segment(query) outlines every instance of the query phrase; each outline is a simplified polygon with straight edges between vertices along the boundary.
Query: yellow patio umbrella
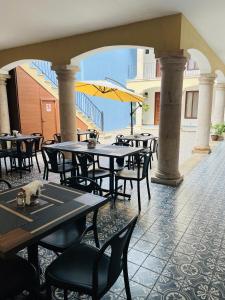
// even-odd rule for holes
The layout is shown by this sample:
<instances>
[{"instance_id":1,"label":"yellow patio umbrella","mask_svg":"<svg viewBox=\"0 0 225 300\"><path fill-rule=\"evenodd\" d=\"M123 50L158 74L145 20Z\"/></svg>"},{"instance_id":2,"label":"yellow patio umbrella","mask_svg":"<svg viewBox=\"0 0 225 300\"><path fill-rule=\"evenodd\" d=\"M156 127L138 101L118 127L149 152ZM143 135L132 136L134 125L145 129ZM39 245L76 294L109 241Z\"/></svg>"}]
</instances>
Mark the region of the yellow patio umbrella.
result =
<instances>
[{"instance_id":1,"label":"yellow patio umbrella","mask_svg":"<svg viewBox=\"0 0 225 300\"><path fill-rule=\"evenodd\" d=\"M100 81L100 80L96 81L79 81L75 82L75 90L78 92L84 93L89 95L92 96L100 97L114 100L118 100L122 102L143 102L144 98L121 86L117 85L105 80Z\"/></svg>"},{"instance_id":2,"label":"yellow patio umbrella","mask_svg":"<svg viewBox=\"0 0 225 300\"><path fill-rule=\"evenodd\" d=\"M138 102L141 107L140 102L144 102L144 97L138 95L122 86L109 82L111 81L103 80L98 80L96 81L79 81L75 82L75 91L82 93L87 94L91 96L99 97L113 100L117 100L123 102ZM131 106L131 134L133 134L133 120L132 116L136 110L137 108L133 111L132 108L132 104Z\"/></svg>"}]
</instances>

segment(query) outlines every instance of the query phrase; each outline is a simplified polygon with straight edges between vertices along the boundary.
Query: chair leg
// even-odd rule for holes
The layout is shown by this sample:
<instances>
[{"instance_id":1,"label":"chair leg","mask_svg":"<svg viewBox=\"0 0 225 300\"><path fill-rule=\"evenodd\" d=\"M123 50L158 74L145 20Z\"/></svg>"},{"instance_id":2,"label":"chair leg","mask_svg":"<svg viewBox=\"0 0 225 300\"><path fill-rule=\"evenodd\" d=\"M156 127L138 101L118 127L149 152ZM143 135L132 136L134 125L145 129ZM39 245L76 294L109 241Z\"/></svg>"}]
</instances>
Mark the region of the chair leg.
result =
<instances>
[{"instance_id":1,"label":"chair leg","mask_svg":"<svg viewBox=\"0 0 225 300\"><path fill-rule=\"evenodd\" d=\"M93 221L93 229L95 244L97 248L100 248L100 245L98 237L97 224L97 218L98 210L96 210L95 212L94 210Z\"/></svg>"},{"instance_id":2,"label":"chair leg","mask_svg":"<svg viewBox=\"0 0 225 300\"><path fill-rule=\"evenodd\" d=\"M115 194L113 198L114 198L114 207L115 205L115 204L117 197L118 184L118 180L116 177L115 182Z\"/></svg>"},{"instance_id":3,"label":"chair leg","mask_svg":"<svg viewBox=\"0 0 225 300\"><path fill-rule=\"evenodd\" d=\"M131 189L133 189L133 184L131 179L130 182Z\"/></svg>"},{"instance_id":4,"label":"chair leg","mask_svg":"<svg viewBox=\"0 0 225 300\"><path fill-rule=\"evenodd\" d=\"M64 291L64 300L68 300L68 292L65 288Z\"/></svg>"},{"instance_id":5,"label":"chair leg","mask_svg":"<svg viewBox=\"0 0 225 300\"><path fill-rule=\"evenodd\" d=\"M35 156L35 157L37 165L39 172L40 174L41 172L38 160L37 155L36 153Z\"/></svg>"},{"instance_id":6,"label":"chair leg","mask_svg":"<svg viewBox=\"0 0 225 300\"><path fill-rule=\"evenodd\" d=\"M138 199L138 204L139 214L141 210L141 205L140 190L140 181L137 181L137 185Z\"/></svg>"},{"instance_id":7,"label":"chair leg","mask_svg":"<svg viewBox=\"0 0 225 300\"><path fill-rule=\"evenodd\" d=\"M147 186L148 196L149 201L151 198L150 188L149 183L149 179L147 174L146 179Z\"/></svg>"},{"instance_id":8,"label":"chair leg","mask_svg":"<svg viewBox=\"0 0 225 300\"><path fill-rule=\"evenodd\" d=\"M51 300L52 299L52 295L51 286L46 283L46 299Z\"/></svg>"},{"instance_id":9,"label":"chair leg","mask_svg":"<svg viewBox=\"0 0 225 300\"><path fill-rule=\"evenodd\" d=\"M124 181L124 188L123 192L125 195L126 191L126 178Z\"/></svg>"},{"instance_id":10,"label":"chair leg","mask_svg":"<svg viewBox=\"0 0 225 300\"><path fill-rule=\"evenodd\" d=\"M124 262L123 265L123 270L124 280L126 295L127 299L130 300L132 299L131 296L129 281L128 270L127 266L127 262Z\"/></svg>"},{"instance_id":11,"label":"chair leg","mask_svg":"<svg viewBox=\"0 0 225 300\"><path fill-rule=\"evenodd\" d=\"M46 167L44 167L43 178L44 180L46 176Z\"/></svg>"}]
</instances>

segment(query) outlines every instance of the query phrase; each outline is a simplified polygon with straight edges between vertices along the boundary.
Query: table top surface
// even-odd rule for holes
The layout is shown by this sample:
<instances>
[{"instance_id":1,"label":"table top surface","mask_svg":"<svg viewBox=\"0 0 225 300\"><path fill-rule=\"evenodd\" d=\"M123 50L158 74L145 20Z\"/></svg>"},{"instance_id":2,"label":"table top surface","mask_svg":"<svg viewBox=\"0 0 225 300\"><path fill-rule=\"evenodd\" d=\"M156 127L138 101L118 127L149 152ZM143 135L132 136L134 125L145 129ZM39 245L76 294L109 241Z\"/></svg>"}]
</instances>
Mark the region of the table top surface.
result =
<instances>
[{"instance_id":1,"label":"table top surface","mask_svg":"<svg viewBox=\"0 0 225 300\"><path fill-rule=\"evenodd\" d=\"M125 140L138 141L146 141L151 140L156 138L156 137L152 135L148 136L144 135L126 135L128 136L124 136L117 139L121 140Z\"/></svg>"},{"instance_id":2,"label":"table top surface","mask_svg":"<svg viewBox=\"0 0 225 300\"><path fill-rule=\"evenodd\" d=\"M40 136L28 135L21 135L16 137L11 135L7 135L9 136L0 136L0 141L20 141L34 139L40 139Z\"/></svg>"},{"instance_id":3,"label":"table top surface","mask_svg":"<svg viewBox=\"0 0 225 300\"><path fill-rule=\"evenodd\" d=\"M71 142L66 142L50 145L43 146L43 148L48 148L57 149L63 151L75 153L84 153L94 155L109 157L112 157L116 158L123 157L137 153L143 150L143 147L133 147L121 146L113 145L97 144L95 148L93 149L88 149L87 147L87 143L85 142L75 142L69 141Z\"/></svg>"},{"instance_id":4,"label":"table top surface","mask_svg":"<svg viewBox=\"0 0 225 300\"><path fill-rule=\"evenodd\" d=\"M100 207L108 201L106 198L96 195L77 190L53 183L48 183L44 185L38 198L39 204L32 206L18 207L16 197L22 186L16 187L0 193L0 254L13 253L31 244L36 242L56 229L62 224L72 219L75 220Z\"/></svg>"}]
</instances>

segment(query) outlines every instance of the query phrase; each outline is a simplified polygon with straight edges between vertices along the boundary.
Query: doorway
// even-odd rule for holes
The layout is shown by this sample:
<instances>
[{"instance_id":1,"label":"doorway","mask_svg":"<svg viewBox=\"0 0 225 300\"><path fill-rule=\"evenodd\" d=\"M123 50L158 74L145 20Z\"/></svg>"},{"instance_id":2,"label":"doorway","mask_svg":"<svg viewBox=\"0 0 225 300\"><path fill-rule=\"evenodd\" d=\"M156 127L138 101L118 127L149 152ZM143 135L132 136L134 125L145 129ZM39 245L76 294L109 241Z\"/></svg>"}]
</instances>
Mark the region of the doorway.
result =
<instances>
[{"instance_id":1,"label":"doorway","mask_svg":"<svg viewBox=\"0 0 225 300\"><path fill-rule=\"evenodd\" d=\"M57 128L56 109L56 104L55 99L42 99L41 102L41 115L42 129L42 133L45 139L45 140L52 139L53 139L53 135L57 132Z\"/></svg>"}]
</instances>

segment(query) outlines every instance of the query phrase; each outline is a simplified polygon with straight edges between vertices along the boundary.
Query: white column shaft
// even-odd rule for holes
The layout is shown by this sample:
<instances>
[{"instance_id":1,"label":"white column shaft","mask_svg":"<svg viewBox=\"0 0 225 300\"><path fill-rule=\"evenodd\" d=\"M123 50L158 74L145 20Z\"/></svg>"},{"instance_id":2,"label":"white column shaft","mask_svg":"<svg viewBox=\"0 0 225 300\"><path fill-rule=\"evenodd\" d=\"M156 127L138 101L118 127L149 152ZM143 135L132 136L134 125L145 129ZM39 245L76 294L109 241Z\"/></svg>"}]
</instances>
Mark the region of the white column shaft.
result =
<instances>
[{"instance_id":1,"label":"white column shaft","mask_svg":"<svg viewBox=\"0 0 225 300\"><path fill-rule=\"evenodd\" d=\"M225 101L225 83L217 83L215 86L215 97L214 114L213 123L216 124L220 123L224 123L224 119Z\"/></svg>"},{"instance_id":2,"label":"white column shaft","mask_svg":"<svg viewBox=\"0 0 225 300\"><path fill-rule=\"evenodd\" d=\"M8 102L6 86L6 80L11 77L7 75L0 74L0 132L3 133L10 133L10 123L8 106Z\"/></svg>"},{"instance_id":3,"label":"white column shaft","mask_svg":"<svg viewBox=\"0 0 225 300\"><path fill-rule=\"evenodd\" d=\"M211 120L212 100L212 96L213 86L215 78L215 76L211 74L201 74L199 78L199 90L198 111L198 123L196 137L196 146L194 150L195 151L206 152L210 152L209 142L210 130Z\"/></svg>"}]
</instances>

